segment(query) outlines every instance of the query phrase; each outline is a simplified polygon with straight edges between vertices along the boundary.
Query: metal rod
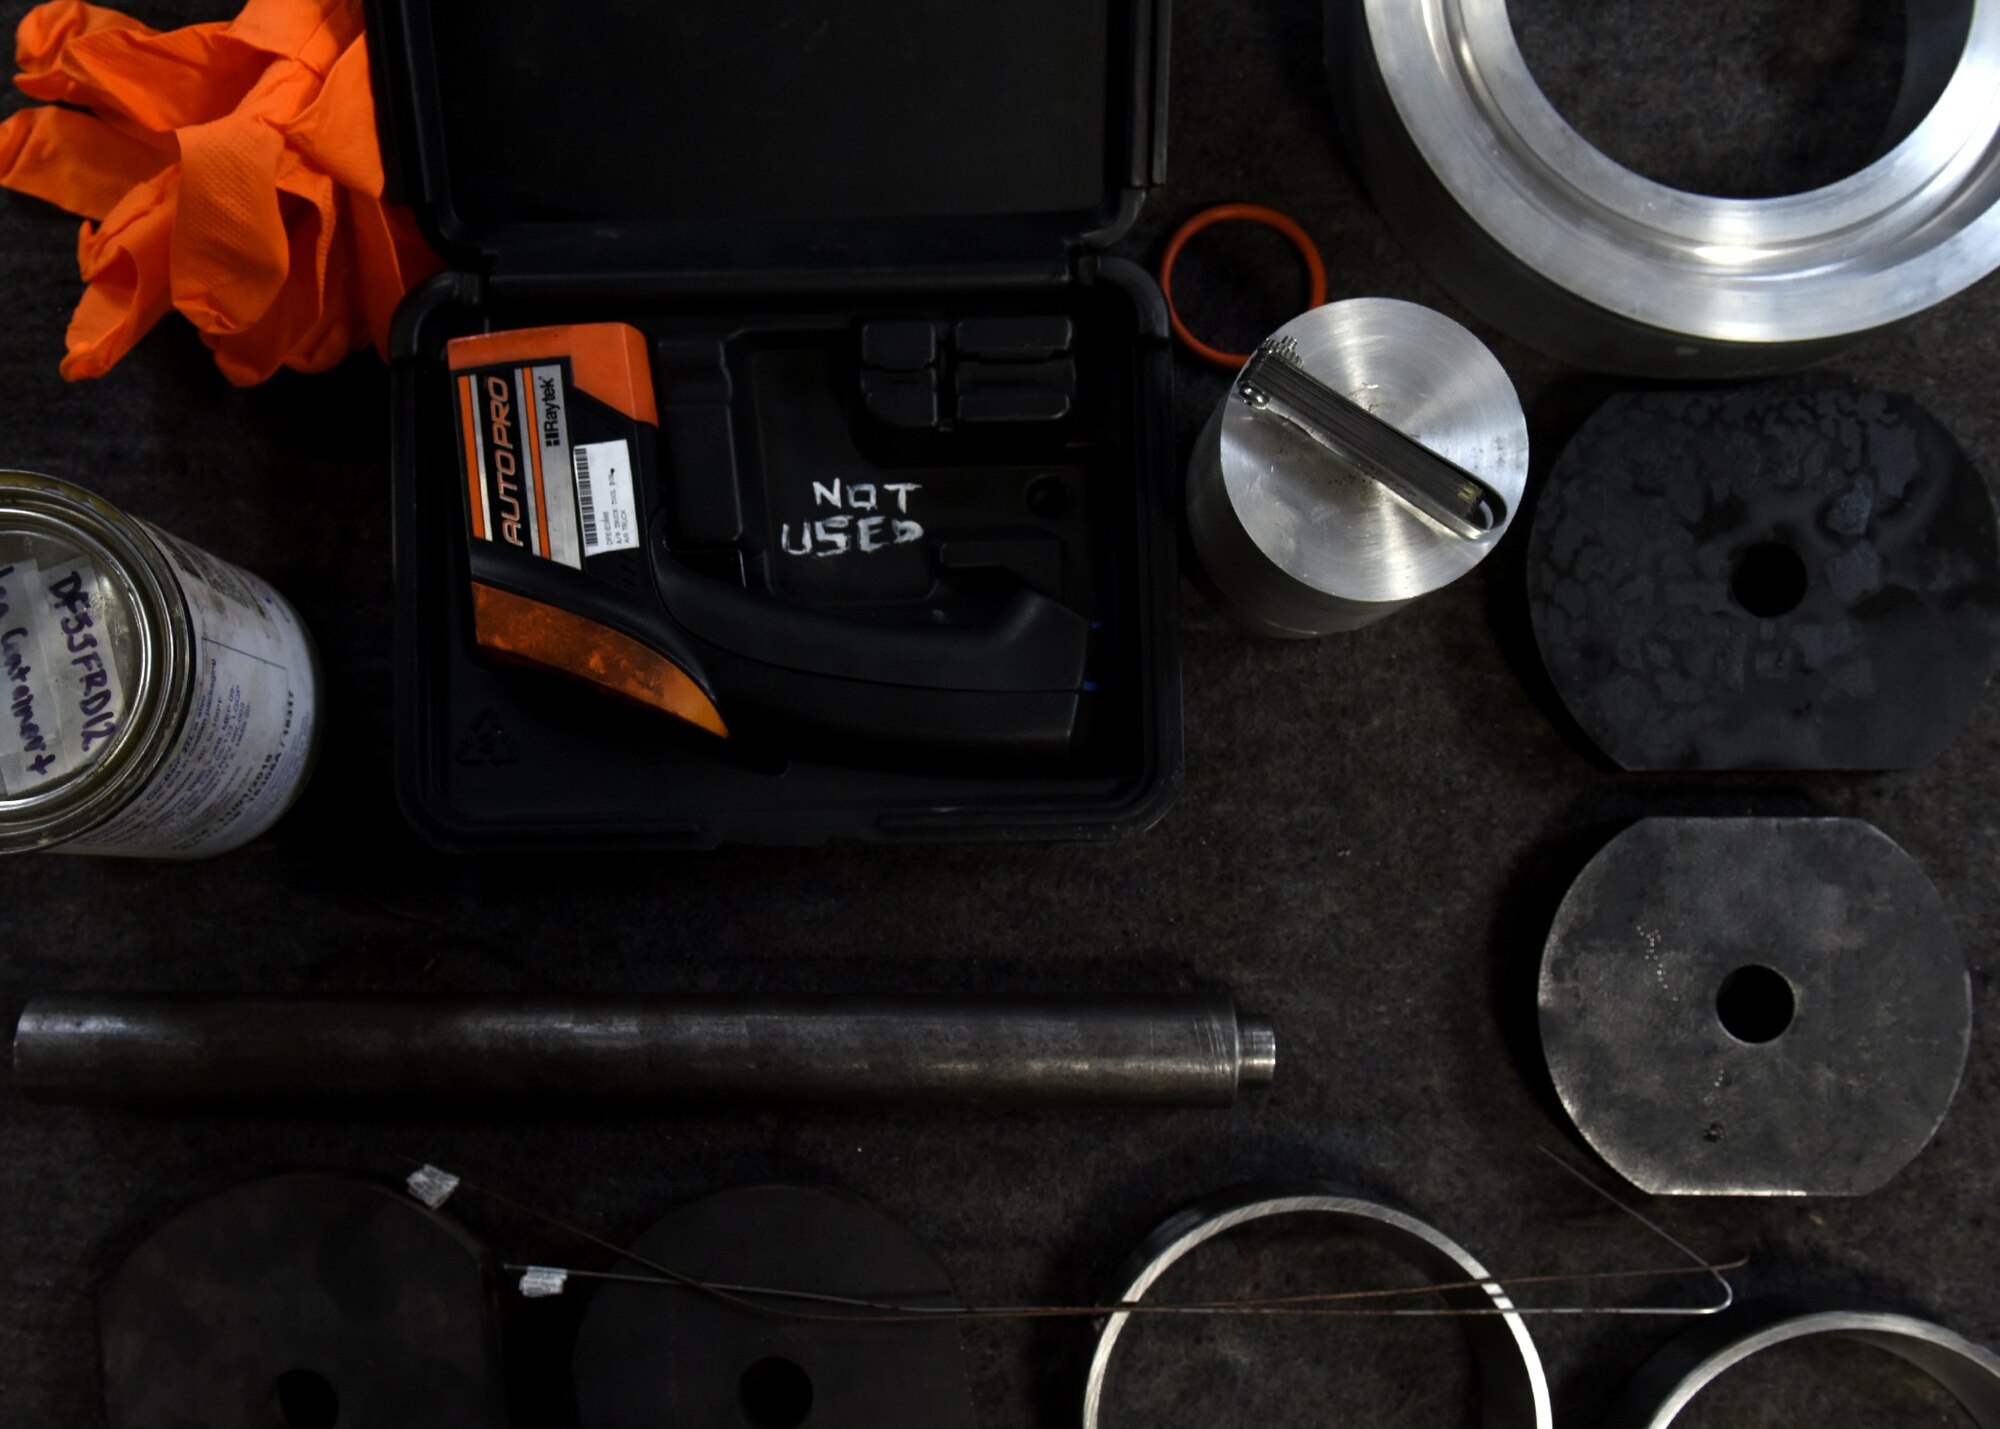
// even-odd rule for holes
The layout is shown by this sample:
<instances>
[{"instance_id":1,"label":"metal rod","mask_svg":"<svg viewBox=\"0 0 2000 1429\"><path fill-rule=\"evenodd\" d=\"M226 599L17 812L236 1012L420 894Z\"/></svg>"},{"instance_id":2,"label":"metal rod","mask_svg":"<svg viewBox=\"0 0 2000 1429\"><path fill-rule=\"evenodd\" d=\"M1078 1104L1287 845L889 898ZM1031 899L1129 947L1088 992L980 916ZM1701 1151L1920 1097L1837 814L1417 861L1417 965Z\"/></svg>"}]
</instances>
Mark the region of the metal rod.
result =
<instances>
[{"instance_id":1,"label":"metal rod","mask_svg":"<svg viewBox=\"0 0 2000 1429\"><path fill-rule=\"evenodd\" d=\"M1239 1088L1271 1084L1277 1045L1268 1019L1239 1014L1225 995L1113 998L874 998L646 997L535 999L419 997L201 998L158 996L52 996L30 1000L15 1030L16 1085L38 1098L79 1103L163 1104L321 1101L797 1101L1228 1106Z\"/></svg>"}]
</instances>

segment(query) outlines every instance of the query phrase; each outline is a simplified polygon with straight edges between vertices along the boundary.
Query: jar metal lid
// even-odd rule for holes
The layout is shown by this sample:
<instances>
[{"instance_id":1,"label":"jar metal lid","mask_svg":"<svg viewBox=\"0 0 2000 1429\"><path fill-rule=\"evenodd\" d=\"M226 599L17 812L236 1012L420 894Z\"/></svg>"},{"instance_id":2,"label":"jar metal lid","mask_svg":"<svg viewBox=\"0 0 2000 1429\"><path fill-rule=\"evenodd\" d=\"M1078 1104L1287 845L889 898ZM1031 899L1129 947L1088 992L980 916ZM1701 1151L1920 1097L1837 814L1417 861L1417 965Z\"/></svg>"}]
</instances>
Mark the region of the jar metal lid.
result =
<instances>
[{"instance_id":1,"label":"jar metal lid","mask_svg":"<svg viewBox=\"0 0 2000 1429\"><path fill-rule=\"evenodd\" d=\"M0 668L0 854L44 847L83 834L121 808L150 779L167 755L188 704L190 620L178 583L155 542L136 521L72 483L34 474L0 471L0 573L0 603L13 609L0 619L0 645L13 662ZM31 708L37 689L47 701L53 669L33 673L31 665L48 663L41 640L53 641L66 660L79 645L105 663L120 694L120 721L104 738L27 758L29 739L48 740L67 711ZM61 581L49 574L68 565L69 605L90 615L86 625L51 605Z\"/></svg>"}]
</instances>

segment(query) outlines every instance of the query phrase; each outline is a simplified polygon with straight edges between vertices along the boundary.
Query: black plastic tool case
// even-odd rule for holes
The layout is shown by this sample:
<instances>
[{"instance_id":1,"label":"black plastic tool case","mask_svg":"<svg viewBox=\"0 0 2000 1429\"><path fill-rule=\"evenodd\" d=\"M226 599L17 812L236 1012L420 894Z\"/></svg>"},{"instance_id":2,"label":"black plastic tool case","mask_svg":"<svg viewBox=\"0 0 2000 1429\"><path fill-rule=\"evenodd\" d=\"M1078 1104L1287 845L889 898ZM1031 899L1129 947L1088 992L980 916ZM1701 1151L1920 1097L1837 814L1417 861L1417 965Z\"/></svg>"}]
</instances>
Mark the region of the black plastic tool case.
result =
<instances>
[{"instance_id":1,"label":"black plastic tool case","mask_svg":"<svg viewBox=\"0 0 2000 1429\"><path fill-rule=\"evenodd\" d=\"M415 292L400 313L393 356L398 796L416 826L445 847L1072 838L1144 829L1170 805L1182 777L1175 475L1171 460L1166 312L1142 270L1101 255L1163 175L1167 0L370 0L370 44L391 193L414 205L452 270ZM796 559L814 483L917 480L947 499L954 558L1055 593L1093 621L1087 685L1067 762L1036 766L965 756L900 763L891 751L799 758L771 744L745 746L539 673L493 666L473 644L445 345L480 331L607 320L638 326L650 338L670 496L659 539L715 577L837 611L856 611L919 593L944 557ZM953 421L959 324L997 318L1069 319L1074 380L1067 402L1046 391L1025 394L1031 421ZM863 328L898 349L927 327L939 347L930 377L919 377L915 428L907 378L863 371ZM924 385L939 385L943 423L924 427Z\"/></svg>"}]
</instances>

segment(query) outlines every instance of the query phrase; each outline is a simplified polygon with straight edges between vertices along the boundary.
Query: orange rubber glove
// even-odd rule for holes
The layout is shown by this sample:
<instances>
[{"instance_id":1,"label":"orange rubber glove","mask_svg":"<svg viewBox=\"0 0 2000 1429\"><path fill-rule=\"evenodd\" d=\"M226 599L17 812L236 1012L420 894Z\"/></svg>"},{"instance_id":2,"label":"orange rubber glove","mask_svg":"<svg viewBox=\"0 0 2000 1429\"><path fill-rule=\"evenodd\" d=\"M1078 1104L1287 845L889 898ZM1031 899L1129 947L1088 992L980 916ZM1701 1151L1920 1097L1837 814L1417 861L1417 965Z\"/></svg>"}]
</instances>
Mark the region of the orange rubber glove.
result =
<instances>
[{"instance_id":1,"label":"orange rubber glove","mask_svg":"<svg viewBox=\"0 0 2000 1429\"><path fill-rule=\"evenodd\" d=\"M403 207L386 203L359 0L250 0L236 20L159 33L116 11L73 0L51 0L30 12L17 30L18 87L51 106L26 109L0 122L0 183L84 216L77 257L87 289L70 323L61 374L69 380L102 376L172 307L194 322L230 382L253 386L282 367L321 372L367 342L386 356L389 323L403 294L442 267Z\"/></svg>"}]
</instances>

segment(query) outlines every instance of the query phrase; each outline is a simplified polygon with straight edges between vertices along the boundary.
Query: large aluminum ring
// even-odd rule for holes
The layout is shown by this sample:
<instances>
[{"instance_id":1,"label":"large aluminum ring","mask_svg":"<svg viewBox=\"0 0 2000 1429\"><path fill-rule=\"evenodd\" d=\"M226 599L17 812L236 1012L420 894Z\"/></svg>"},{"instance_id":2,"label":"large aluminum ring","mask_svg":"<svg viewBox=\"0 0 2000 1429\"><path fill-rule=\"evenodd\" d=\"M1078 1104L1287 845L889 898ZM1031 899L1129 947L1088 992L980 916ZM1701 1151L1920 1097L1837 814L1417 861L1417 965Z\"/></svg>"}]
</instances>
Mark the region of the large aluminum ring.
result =
<instances>
[{"instance_id":1,"label":"large aluminum ring","mask_svg":"<svg viewBox=\"0 0 2000 1429\"><path fill-rule=\"evenodd\" d=\"M1401 1211L1324 1186L1311 1186L1295 1192L1246 1187L1219 1194L1181 1211L1156 1229L1129 1261L1117 1299L1122 1303L1139 1301L1172 1266L1201 1244L1252 1221L1294 1214L1333 1216L1337 1227L1372 1240L1440 1282L1481 1281L1482 1285L1438 1292L1454 1308L1497 1310L1507 1313L1464 1317L1463 1324L1480 1373L1483 1429L1551 1429L1553 1418L1547 1381L1532 1336L1502 1289L1468 1252L1436 1229ZM1090 1366L1083 1404L1082 1429L1098 1429L1111 1356L1130 1316L1121 1312L1104 1319Z\"/></svg>"},{"instance_id":2,"label":"large aluminum ring","mask_svg":"<svg viewBox=\"0 0 2000 1429\"><path fill-rule=\"evenodd\" d=\"M2000 266L2000 106L1994 103L1995 74L2000 72L2000 0L1912 0L1906 102L1912 112L1930 89L1939 97L1899 141L1858 173L1816 190L1772 199L1727 199L1688 193L1649 180L1606 157L1564 120L1537 86L1515 40L1505 0L1328 0L1327 57L1347 146L1382 212L1438 280L1487 319L1559 358L1600 370L1671 376L1749 375L1803 365L1949 298Z\"/></svg>"},{"instance_id":3,"label":"large aluminum ring","mask_svg":"<svg viewBox=\"0 0 2000 1429\"><path fill-rule=\"evenodd\" d=\"M1980 1429L2000 1429L2000 1356L1938 1325L1901 1314L1868 1311L1826 1310L1783 1300L1753 1301L1703 1323L1670 1344L1643 1368L1608 1417L1603 1429L1668 1429L1688 1403L1725 1372L1755 1354L1779 1344L1815 1335L1844 1335L1898 1355L1941 1384L1957 1398Z\"/></svg>"}]
</instances>

